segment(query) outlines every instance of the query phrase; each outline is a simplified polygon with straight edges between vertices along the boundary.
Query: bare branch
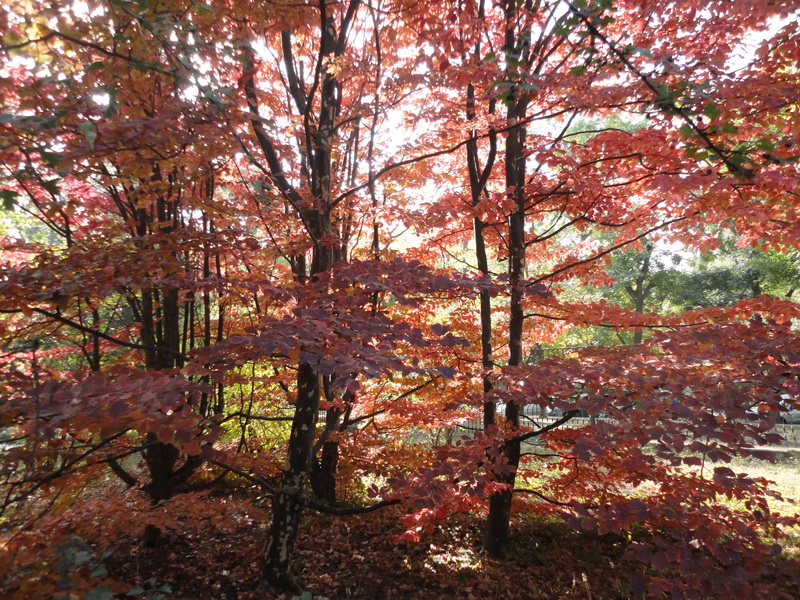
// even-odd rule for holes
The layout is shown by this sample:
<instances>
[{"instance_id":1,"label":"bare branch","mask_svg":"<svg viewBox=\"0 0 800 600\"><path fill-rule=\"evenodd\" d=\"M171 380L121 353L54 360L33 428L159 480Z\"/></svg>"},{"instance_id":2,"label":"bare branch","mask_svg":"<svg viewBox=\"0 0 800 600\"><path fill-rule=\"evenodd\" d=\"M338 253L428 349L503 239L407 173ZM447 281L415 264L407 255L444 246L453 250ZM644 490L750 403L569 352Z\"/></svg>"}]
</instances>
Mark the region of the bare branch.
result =
<instances>
[{"instance_id":1,"label":"bare branch","mask_svg":"<svg viewBox=\"0 0 800 600\"><path fill-rule=\"evenodd\" d=\"M608 39L591 21L587 15L580 10L569 0L564 1L570 9L586 26L589 31L604 43L633 74L644 83L647 88L655 94L658 99L657 106L675 113L687 124L709 149L719 156L730 172L746 179L753 178L753 171L732 162L727 151L717 145L709 136L691 117L686 110L679 106L669 97L663 98L655 84L630 61L624 52L620 51L613 42Z\"/></svg>"},{"instance_id":2,"label":"bare branch","mask_svg":"<svg viewBox=\"0 0 800 600\"><path fill-rule=\"evenodd\" d=\"M332 506L313 499L303 497L300 501L304 506L325 514L342 516L347 515L353 515L370 513L385 507L399 504L402 500L396 499L384 500L368 506L356 507L344 507Z\"/></svg>"},{"instance_id":3,"label":"bare branch","mask_svg":"<svg viewBox=\"0 0 800 600\"><path fill-rule=\"evenodd\" d=\"M518 488L514 490L514 493L523 493L530 494L534 495L547 502L558 506L569 507L573 507L575 503L565 502L558 501L548 497L539 492L535 490L523 488ZM594 509L599 508L595 505L582 505L588 509Z\"/></svg>"}]
</instances>

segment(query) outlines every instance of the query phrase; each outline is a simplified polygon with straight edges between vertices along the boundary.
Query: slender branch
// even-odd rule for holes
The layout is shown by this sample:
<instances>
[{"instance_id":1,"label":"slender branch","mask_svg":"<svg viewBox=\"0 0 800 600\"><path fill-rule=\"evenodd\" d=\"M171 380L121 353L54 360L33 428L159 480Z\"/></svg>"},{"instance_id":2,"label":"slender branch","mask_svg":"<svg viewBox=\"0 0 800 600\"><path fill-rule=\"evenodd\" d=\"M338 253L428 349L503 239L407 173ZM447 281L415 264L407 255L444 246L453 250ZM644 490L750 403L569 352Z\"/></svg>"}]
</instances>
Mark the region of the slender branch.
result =
<instances>
[{"instance_id":1,"label":"slender branch","mask_svg":"<svg viewBox=\"0 0 800 600\"><path fill-rule=\"evenodd\" d=\"M394 499L384 500L368 506L352 507L341 507L329 505L310 498L302 497L301 502L304 506L325 514L341 516L363 514L370 513L385 507L399 504L402 500Z\"/></svg>"},{"instance_id":2,"label":"slender branch","mask_svg":"<svg viewBox=\"0 0 800 600\"><path fill-rule=\"evenodd\" d=\"M74 458L64 463L60 468L46 476L34 482L29 480L23 483L33 483L33 485L17 496L8 500L8 504L15 502L19 502L28 498L45 485L60 478L68 473L71 468L95 452L106 446L126 433L127 429L101 441L97 444L91 447Z\"/></svg>"},{"instance_id":3,"label":"slender branch","mask_svg":"<svg viewBox=\"0 0 800 600\"><path fill-rule=\"evenodd\" d=\"M306 99L301 89L301 83L294 67L291 32L287 30L281 31L281 46L284 59L284 63L287 73L287 78L291 95L294 100L298 110L301 115L306 115L308 109Z\"/></svg>"},{"instance_id":4,"label":"slender branch","mask_svg":"<svg viewBox=\"0 0 800 600\"><path fill-rule=\"evenodd\" d=\"M329 505L307 497L301 497L300 501L303 506L326 514L337 515L352 515L369 513L388 506L398 504L402 501L398 499L393 499L381 501L371 505L362 507L337 507ZM292 490L276 487L269 483L265 478L248 473L231 465L211 459L206 461L236 474L258 485L267 491L270 495L283 494L297 494L299 490Z\"/></svg>"},{"instance_id":5,"label":"slender branch","mask_svg":"<svg viewBox=\"0 0 800 600\"><path fill-rule=\"evenodd\" d=\"M419 385L414 387L400 395L395 398L394 401L402 399L416 392L421 390L431 384L435 380L431 379Z\"/></svg>"},{"instance_id":6,"label":"slender branch","mask_svg":"<svg viewBox=\"0 0 800 600\"><path fill-rule=\"evenodd\" d=\"M259 117L259 105L254 76L255 69L254 60L254 52L249 48L245 54L245 66L243 70L247 76L243 84L249 111L255 117L251 119L252 127L269 167L268 176L298 213L303 218L304 213L302 209L302 198L283 173L281 162L274 145L263 126Z\"/></svg>"},{"instance_id":7,"label":"slender branch","mask_svg":"<svg viewBox=\"0 0 800 600\"><path fill-rule=\"evenodd\" d=\"M165 352L186 360L188 357L181 352L168 347L144 345L125 341L74 321L62 315L58 312L52 312L39 308L34 307L30 310L37 313L80 331L91 334L120 346L141 350L145 350ZM1 312L11 312L9 311L0 311ZM17 313L22 311L13 311Z\"/></svg>"},{"instance_id":8,"label":"slender branch","mask_svg":"<svg viewBox=\"0 0 800 600\"><path fill-rule=\"evenodd\" d=\"M116 458L112 458L107 461L111 469L128 487L134 487L137 483L137 479L122 467Z\"/></svg>"},{"instance_id":9,"label":"slender branch","mask_svg":"<svg viewBox=\"0 0 800 600\"><path fill-rule=\"evenodd\" d=\"M693 327L707 324L707 321L699 321L697 322L674 324L659 324L631 323L620 325L601 323L593 324L594 326L612 329L628 329L632 328L659 329L673 329L676 327ZM540 318L557 321L567 321L569 317L549 315L542 313L526 313L525 318Z\"/></svg>"},{"instance_id":10,"label":"slender branch","mask_svg":"<svg viewBox=\"0 0 800 600\"><path fill-rule=\"evenodd\" d=\"M346 421L347 424L355 424L367 420L371 419L377 416L386 412L386 409L379 409L368 414L359 416Z\"/></svg>"},{"instance_id":11,"label":"slender branch","mask_svg":"<svg viewBox=\"0 0 800 600\"><path fill-rule=\"evenodd\" d=\"M563 502L552 499L535 490L523 488L518 488L513 490L515 494L516 493L525 493L534 495L547 502L558 506L569 507L573 507L575 503ZM595 509L599 507L595 505L582 505L588 509Z\"/></svg>"},{"instance_id":12,"label":"slender branch","mask_svg":"<svg viewBox=\"0 0 800 600\"><path fill-rule=\"evenodd\" d=\"M274 486L265 478L261 476L251 474L238 468L226 463L212 459L207 459L206 462L215 465L240 476L258 485L267 491L269 494L274 495L280 493L289 493L288 491Z\"/></svg>"},{"instance_id":13,"label":"slender branch","mask_svg":"<svg viewBox=\"0 0 800 600\"><path fill-rule=\"evenodd\" d=\"M293 417L289 416L273 417L255 415L241 411L227 414L227 416L219 423L223 423L235 418L243 418L249 420L272 422L277 422L292 421Z\"/></svg>"},{"instance_id":14,"label":"slender branch","mask_svg":"<svg viewBox=\"0 0 800 600\"><path fill-rule=\"evenodd\" d=\"M383 408L372 412L368 414L359 416L355 418L344 421L344 425L352 425L364 421L372 419L377 416L387 411ZM316 454L322 446L329 438L333 431L326 426L326 427L314 446L314 453ZM393 401L396 401L406 397L422 389L431 384L434 380L429 380L411 389L396 397Z\"/></svg>"},{"instance_id":15,"label":"slender branch","mask_svg":"<svg viewBox=\"0 0 800 600\"><path fill-rule=\"evenodd\" d=\"M675 223L679 222L689 217L685 215L658 224L631 239L625 241L605 249L586 259L565 265L547 274L530 281L529 284L537 284L552 278L567 270L596 261L614 251L629 245L647 236L652 233Z\"/></svg>"},{"instance_id":16,"label":"slender branch","mask_svg":"<svg viewBox=\"0 0 800 600\"><path fill-rule=\"evenodd\" d=\"M0 50L7 52L10 50L14 50L23 48L29 45L45 42L57 35L57 31L51 31L44 36L40 38L31 39L15 44L4 45L0 46Z\"/></svg>"},{"instance_id":17,"label":"slender branch","mask_svg":"<svg viewBox=\"0 0 800 600\"><path fill-rule=\"evenodd\" d=\"M524 433L513 437L507 440L506 443L511 442L521 442L534 437L537 437L547 432L557 428L569 421L580 412L577 410L569 410L561 418L554 422L537 430Z\"/></svg>"},{"instance_id":18,"label":"slender branch","mask_svg":"<svg viewBox=\"0 0 800 600\"><path fill-rule=\"evenodd\" d=\"M659 100L655 103L663 109L667 108L676 114L687 124L709 149L716 153L731 172L739 175L746 179L751 178L754 174L752 170L737 165L730 160L727 152L716 144L710 137L691 117L685 110L669 97L663 98L655 84L629 60L625 53L618 49L615 44L606 37L591 21L589 17L568 0L564 1L570 9L586 26L589 31L604 43L631 72L644 83L646 87L654 93Z\"/></svg>"},{"instance_id":19,"label":"slender branch","mask_svg":"<svg viewBox=\"0 0 800 600\"><path fill-rule=\"evenodd\" d=\"M387 173L399 168L434 158L454 153L463 147L482 139L495 137L499 135L527 125L535 121L550 118L557 115L552 114L543 116L539 115L530 116L498 129L491 128L487 133L469 137L449 147L416 156L389 164L377 171L365 182L342 192L339 196L332 201L330 205L335 206L348 197L368 187Z\"/></svg>"}]
</instances>

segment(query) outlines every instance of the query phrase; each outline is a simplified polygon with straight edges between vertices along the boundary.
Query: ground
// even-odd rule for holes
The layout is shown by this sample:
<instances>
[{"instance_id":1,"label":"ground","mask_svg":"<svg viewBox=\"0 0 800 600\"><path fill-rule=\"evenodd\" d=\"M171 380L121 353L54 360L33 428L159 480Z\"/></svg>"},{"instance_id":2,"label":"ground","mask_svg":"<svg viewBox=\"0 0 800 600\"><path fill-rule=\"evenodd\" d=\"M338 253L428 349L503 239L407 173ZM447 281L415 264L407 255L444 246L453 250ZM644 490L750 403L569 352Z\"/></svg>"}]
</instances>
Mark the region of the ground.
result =
<instances>
[{"instance_id":1,"label":"ground","mask_svg":"<svg viewBox=\"0 0 800 600\"><path fill-rule=\"evenodd\" d=\"M120 487L115 494L106 480L96 484L62 506L48 502L39 507L38 529L17 530L15 542L0 529L0 559L11 559L7 568L0 562L0 596L21 600L56 597L66 600L110 600L117 598L153 600L292 600L294 594L256 592L260 556L270 518L266 498L259 498L259 491L232 480L205 492L179 495L160 511L149 508L146 502ZM644 565L624 560L629 537L571 530L557 517L518 512L513 519L513 549L505 560L488 560L480 554L483 514L457 514L415 543L397 540L403 530L403 507L394 506L362 516L334 517L306 512L297 544L295 567L308 592L304 600L450 600L610 600L643 599L629 591L630 576L647 572ZM786 499L773 501L772 509L784 515L796 514L800 492L800 459L771 463L753 460L737 460L733 467L770 480ZM769 598L800 598L800 581L781 571L783 581L765 581ZM147 549L138 540L145 523L161 514L162 544ZM800 557L800 529L794 528L782 545L785 557ZM648 530L638 526L635 541L648 541Z\"/></svg>"},{"instance_id":2,"label":"ground","mask_svg":"<svg viewBox=\"0 0 800 600\"><path fill-rule=\"evenodd\" d=\"M332 518L308 515L298 544L297 567L312 597L361 600L475 598L502 598L507 600L629 598L623 573L617 567L624 546L618 538L571 531L555 520L518 519L514 553L505 561L481 560L479 520L464 516L428 535L421 543L396 542L392 539L403 530L396 512L391 510L367 515ZM182 537L153 550L131 545L127 560L115 559L109 566L113 579L144 582L152 578L158 586L167 583L173 592L167 597L177 599L264 599L252 589L258 566L256 551L263 543L265 530L258 524L194 541ZM275 600L290 600L293 594L274 595Z\"/></svg>"}]
</instances>

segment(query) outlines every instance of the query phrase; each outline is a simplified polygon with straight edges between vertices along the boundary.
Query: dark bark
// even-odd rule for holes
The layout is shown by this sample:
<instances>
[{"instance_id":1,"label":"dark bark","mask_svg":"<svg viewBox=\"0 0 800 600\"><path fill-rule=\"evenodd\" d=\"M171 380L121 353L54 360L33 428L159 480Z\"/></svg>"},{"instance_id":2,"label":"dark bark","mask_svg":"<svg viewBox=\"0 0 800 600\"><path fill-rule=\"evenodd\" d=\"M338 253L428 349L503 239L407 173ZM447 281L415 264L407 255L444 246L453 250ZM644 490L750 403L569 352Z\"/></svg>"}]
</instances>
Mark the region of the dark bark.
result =
<instances>
[{"instance_id":1,"label":"dark bark","mask_svg":"<svg viewBox=\"0 0 800 600\"><path fill-rule=\"evenodd\" d=\"M510 131L507 141L506 176L509 192L515 199L515 210L509 218L509 282L511 287L509 313L508 364L512 367L523 363L522 340L524 317L522 294L519 283L524 278L525 258L524 227L524 148L525 130L520 127ZM499 558L505 556L509 545L511 507L514 485L521 452L521 443L513 438L503 445L503 454L507 468L495 477L497 481L509 486L506 490L495 493L490 499L484 542L484 549L489 556ZM518 428L520 421L520 409L515 403L509 401L506 405L505 419L512 428ZM509 109L509 120L525 112L525 103L519 102Z\"/></svg>"},{"instance_id":2,"label":"dark bark","mask_svg":"<svg viewBox=\"0 0 800 600\"><path fill-rule=\"evenodd\" d=\"M341 24L341 30L337 36L334 16L328 13L324 2L319 5L321 20L318 81L319 85L319 109L317 130L312 133L306 111L306 143L305 154L309 157L310 173L310 186L316 201L311 209L296 200L300 196L282 176L275 179L279 186L284 185L283 193L298 211L313 244L309 276L313 280L340 258L337 254L338 245L331 243L334 232L331 203L331 170L335 131L335 119L339 109L340 98L339 83L321 65L328 56L341 53L346 33L358 2L353 0ZM309 473L314 462L314 445L321 390L320 377L311 364L301 363L298 370L297 383L298 394L288 449L289 460L283 474L281 488L273 497L273 517L263 558L260 577L260 587L286 588L296 591L301 587L292 571L292 562L299 521L303 505L301 500ZM259 141L274 172L281 171L272 143L254 121ZM252 111L257 111L253 80L246 84ZM291 56L291 36L285 36L282 43L284 55ZM290 79L297 74L289 73Z\"/></svg>"},{"instance_id":3,"label":"dark bark","mask_svg":"<svg viewBox=\"0 0 800 600\"><path fill-rule=\"evenodd\" d=\"M655 284L653 280L646 282L650 274L650 264L654 245L650 242L644 242L643 260L636 278L633 285L629 285L625 287L625 291L634 302L634 310L639 313L644 314L645 302ZM643 330L640 328L634 331L633 343L638 345L642 343L643 339Z\"/></svg>"},{"instance_id":4,"label":"dark bark","mask_svg":"<svg viewBox=\"0 0 800 600\"><path fill-rule=\"evenodd\" d=\"M470 132L467 145L467 162L472 206L477 207L486 194L486 186L495 163L497 144L497 132L492 128L489 133L489 150L485 164L481 167L479 158L478 133L475 129ZM483 393L488 393L492 388L490 372L494 365L493 358L492 335L491 296L488 290L482 289L479 294L481 333L481 360L484 373L483 378ZM477 267L483 276L489 276L489 266L484 233L487 226L477 215L473 220ZM467 89L466 115L469 122L476 119L475 101L475 88L471 82ZM484 404L484 429L496 424L495 411L495 403L487 400ZM474 47L474 58L480 59L481 47L479 38ZM485 13L485 4L482 0L478 9L478 18L483 20ZM494 113L494 100L489 107L489 112Z\"/></svg>"},{"instance_id":5,"label":"dark bark","mask_svg":"<svg viewBox=\"0 0 800 600\"><path fill-rule=\"evenodd\" d=\"M338 505L337 488L337 474L339 458L339 443L334 441L328 441L323 444L321 455L315 462L311 477L312 489L315 496L329 505L334 506Z\"/></svg>"},{"instance_id":6,"label":"dark bark","mask_svg":"<svg viewBox=\"0 0 800 600\"><path fill-rule=\"evenodd\" d=\"M319 376L311 365L302 362L299 367L297 379L298 394L289 442L287 467L282 476L280 489L273 496L273 515L261 569L262 588L266 585L279 588L297 589L297 581L292 571L292 560L302 506L301 499L313 456L313 449L320 396Z\"/></svg>"},{"instance_id":7,"label":"dark bark","mask_svg":"<svg viewBox=\"0 0 800 600\"><path fill-rule=\"evenodd\" d=\"M173 470L179 456L179 452L175 446L157 441L155 434L147 434L147 441L148 447L143 453L150 477L150 481L144 488L153 506L172 497L174 490L174 484L172 480ZM144 546L153 547L159 543L161 536L161 531L156 525L147 524L143 538Z\"/></svg>"},{"instance_id":8,"label":"dark bark","mask_svg":"<svg viewBox=\"0 0 800 600\"><path fill-rule=\"evenodd\" d=\"M128 297L128 302L140 325L140 336L146 347L144 365L148 370L167 371L183 367L188 339L185 333L194 331L197 315L193 303L183 301L179 287L164 285ZM190 477L202 462L198 457L186 457L181 466L177 468L181 453L175 445L159 441L153 432L146 435L146 449L142 452L150 480L143 488L153 506L171 498ZM138 238L145 239L155 231L165 235L178 232L182 226L180 216L180 185L169 175L170 186L165 194L156 198L149 206L141 205L135 209L136 220L135 231ZM210 298L208 292L203 293L203 343L211 345ZM160 541L161 533L158 526L147 524L143 539L146 546L154 546ZM207 417L208 398L204 396L199 405L193 408L184 407L183 410L197 410ZM170 259L177 264L183 259L178 248L168 247ZM162 181L162 176L158 163L153 163L151 177L152 181ZM203 260L203 272L207 279L210 266L207 251ZM112 470L128 483L121 466L112 464ZM221 389L215 412L222 412ZM213 195L213 184L209 181L204 191ZM213 230L213 224L203 220ZM220 322L223 313L220 309Z\"/></svg>"},{"instance_id":9,"label":"dark bark","mask_svg":"<svg viewBox=\"0 0 800 600\"><path fill-rule=\"evenodd\" d=\"M508 237L510 300L509 313L508 364L512 367L523 363L522 341L524 315L520 282L525 276L525 193L526 155L525 151L526 129L523 124L525 119L528 103L527 98L519 96L513 88L507 100L507 122L510 127L507 134L505 153L505 181L508 196L512 199L514 208L509 218L509 233ZM490 499L484 539L484 549L488 556L498 558L505 556L510 542L510 520L512 499L521 446L519 440L511 439L504 444L502 451L506 464L495 480L507 485L507 489L493 494ZM517 39L518 11L516 3L511 0L505 1L506 30L505 48L510 52L517 52L521 42ZM512 428L519 428L520 410L516 403L510 402L506 404L505 419ZM508 72L509 79L513 82L517 74Z\"/></svg>"},{"instance_id":10,"label":"dark bark","mask_svg":"<svg viewBox=\"0 0 800 600\"><path fill-rule=\"evenodd\" d=\"M312 490L315 496L329 505L334 506L338 504L337 489L337 475L339 459L339 442L331 439L334 434L345 431L352 408L343 411L335 407L331 407L326 412L326 419L325 426L314 446L314 461L311 473L311 480ZM330 400L331 392L330 388L331 378L326 376L323 380L323 390L326 396ZM341 399L350 407L354 398L352 392L346 391Z\"/></svg>"}]
</instances>

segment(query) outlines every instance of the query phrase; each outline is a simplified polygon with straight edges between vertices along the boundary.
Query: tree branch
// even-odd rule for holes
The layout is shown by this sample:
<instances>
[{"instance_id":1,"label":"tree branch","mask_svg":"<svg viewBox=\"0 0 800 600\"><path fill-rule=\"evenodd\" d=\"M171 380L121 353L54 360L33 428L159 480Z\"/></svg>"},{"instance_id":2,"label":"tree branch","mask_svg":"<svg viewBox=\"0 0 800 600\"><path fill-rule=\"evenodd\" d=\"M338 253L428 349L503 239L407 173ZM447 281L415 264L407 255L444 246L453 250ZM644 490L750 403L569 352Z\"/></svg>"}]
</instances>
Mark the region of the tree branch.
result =
<instances>
[{"instance_id":1,"label":"tree branch","mask_svg":"<svg viewBox=\"0 0 800 600\"><path fill-rule=\"evenodd\" d=\"M281 422L292 421L294 417L288 416L277 417L257 416L242 411L238 411L227 415L220 423L226 422L234 418L244 418L250 420L270 422Z\"/></svg>"},{"instance_id":2,"label":"tree branch","mask_svg":"<svg viewBox=\"0 0 800 600\"><path fill-rule=\"evenodd\" d=\"M396 499L384 500L368 506L356 507L339 507L326 504L310 498L302 497L301 502L304 506L325 514L341 516L363 514L370 513L385 507L399 504L402 500Z\"/></svg>"},{"instance_id":3,"label":"tree branch","mask_svg":"<svg viewBox=\"0 0 800 600\"><path fill-rule=\"evenodd\" d=\"M548 497L539 492L535 490L523 488L518 488L513 490L515 494L516 493L525 493L534 495L547 502L558 506L567 507L573 507L575 503L571 503L558 501ZM584 505L584 508L590 509L594 509L599 508L595 505Z\"/></svg>"},{"instance_id":4,"label":"tree branch","mask_svg":"<svg viewBox=\"0 0 800 600\"><path fill-rule=\"evenodd\" d=\"M68 473L72 467L82 461L95 452L106 446L126 433L127 429L101 441L80 454L74 458L66 462L59 468L55 471L35 481L29 480L18 483L33 483L31 486L14 498L9 498L5 504L9 504L19 502L28 498L45 485L60 478Z\"/></svg>"},{"instance_id":5,"label":"tree branch","mask_svg":"<svg viewBox=\"0 0 800 600\"><path fill-rule=\"evenodd\" d=\"M630 239L605 249L586 259L565 265L547 274L530 281L530 285L541 283L575 267L591 263L609 254L614 251L629 245L647 236L652 233L675 223L679 222L689 217L685 215L661 223Z\"/></svg>"},{"instance_id":6,"label":"tree branch","mask_svg":"<svg viewBox=\"0 0 800 600\"><path fill-rule=\"evenodd\" d=\"M137 483L137 479L135 478L127 471L121 466L116 458L112 458L107 461L111 469L128 487L134 487Z\"/></svg>"},{"instance_id":7,"label":"tree branch","mask_svg":"<svg viewBox=\"0 0 800 600\"><path fill-rule=\"evenodd\" d=\"M747 179L751 178L754 174L752 170L734 164L727 155L728 153L712 141L708 134L695 123L687 112L669 97L663 98L658 89L645 74L632 64L624 52L620 51L591 21L588 16L581 11L569 0L564 1L570 9L586 26L589 31L604 43L631 72L644 83L646 87L654 93L658 99L655 105L668 109L676 114L687 124L709 149L716 153L731 172Z\"/></svg>"},{"instance_id":8,"label":"tree branch","mask_svg":"<svg viewBox=\"0 0 800 600\"><path fill-rule=\"evenodd\" d=\"M521 442L534 437L537 437L547 432L557 428L569 421L580 412L577 410L570 410L565 413L562 418L548 425L537 430L518 435L506 440L506 443L511 442Z\"/></svg>"},{"instance_id":9,"label":"tree branch","mask_svg":"<svg viewBox=\"0 0 800 600\"><path fill-rule=\"evenodd\" d=\"M37 313L80 331L93 335L120 346L141 350L159 351L174 355L184 360L189 358L181 352L168 347L144 345L125 341L99 331L74 321L62 315L58 312L52 312L39 308L34 307L30 310ZM13 311L17 313L22 311Z\"/></svg>"}]
</instances>

